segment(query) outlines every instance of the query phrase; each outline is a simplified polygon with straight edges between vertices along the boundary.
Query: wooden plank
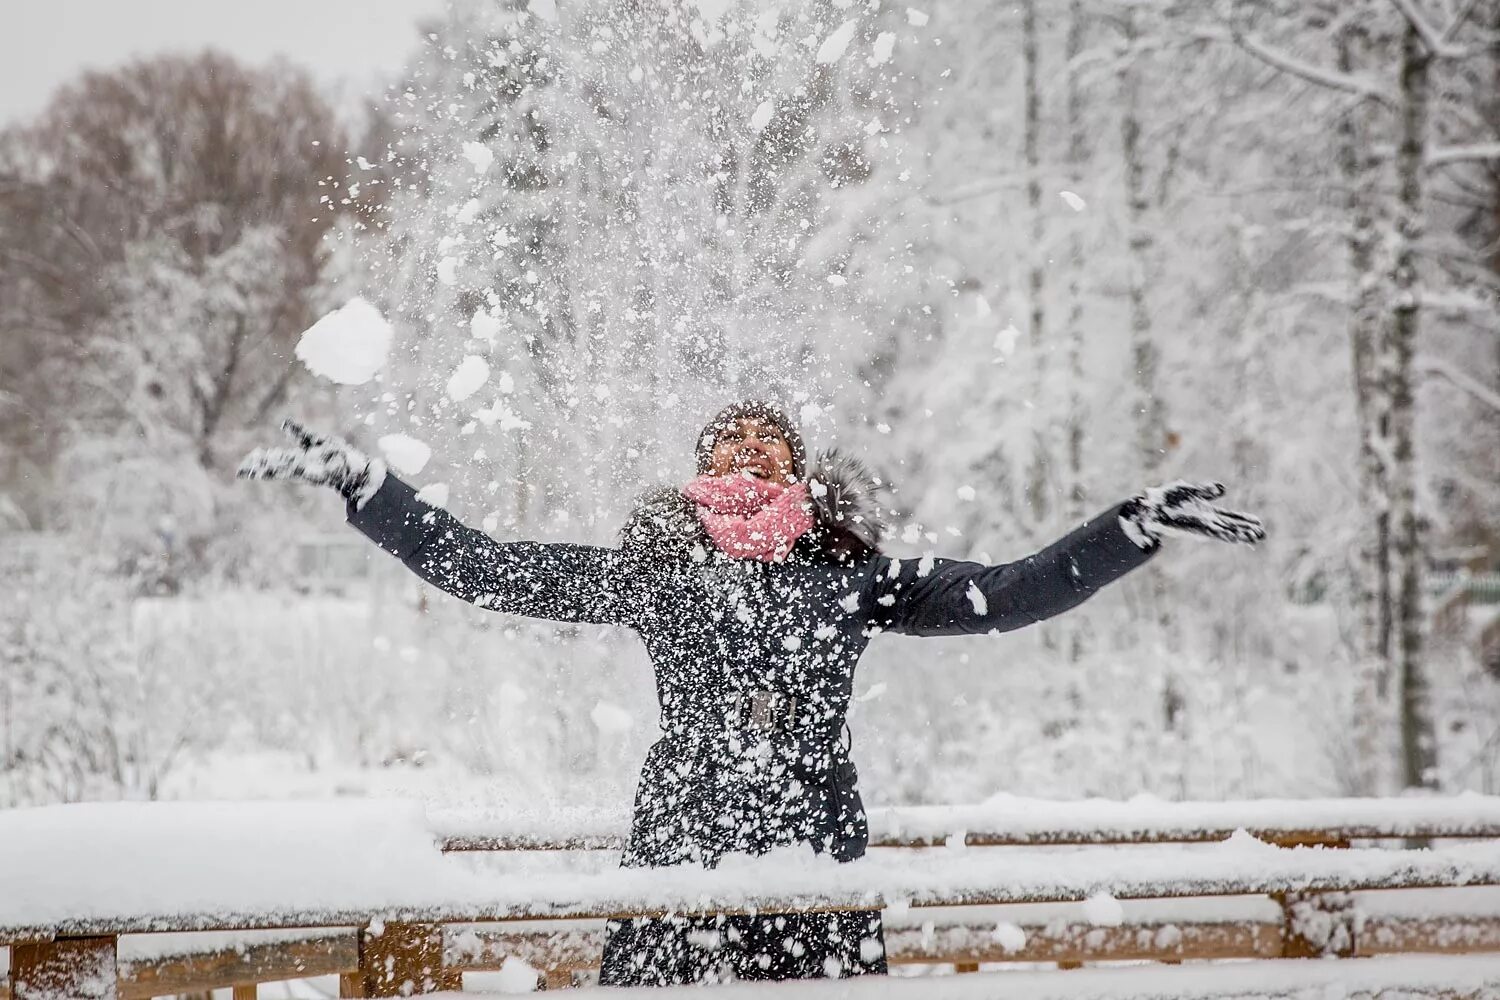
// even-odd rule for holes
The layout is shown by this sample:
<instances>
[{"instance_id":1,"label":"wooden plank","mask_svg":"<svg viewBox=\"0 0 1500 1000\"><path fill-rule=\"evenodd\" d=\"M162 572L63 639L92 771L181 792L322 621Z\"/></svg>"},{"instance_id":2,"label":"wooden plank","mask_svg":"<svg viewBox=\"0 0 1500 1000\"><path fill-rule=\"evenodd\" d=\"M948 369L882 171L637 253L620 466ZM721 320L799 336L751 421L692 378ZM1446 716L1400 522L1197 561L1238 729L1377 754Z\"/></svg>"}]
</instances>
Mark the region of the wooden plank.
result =
<instances>
[{"instance_id":1,"label":"wooden plank","mask_svg":"<svg viewBox=\"0 0 1500 1000\"><path fill-rule=\"evenodd\" d=\"M334 936L321 936L292 941L271 942L203 952L165 955L154 962L122 962L120 970L122 1000L148 1000L153 997L352 972L358 968L357 937L353 932Z\"/></svg>"},{"instance_id":2,"label":"wooden plank","mask_svg":"<svg viewBox=\"0 0 1500 1000\"><path fill-rule=\"evenodd\" d=\"M46 942L13 946L11 952L11 987L15 1000L118 1000L117 938L113 936L61 938Z\"/></svg>"},{"instance_id":3,"label":"wooden plank","mask_svg":"<svg viewBox=\"0 0 1500 1000\"><path fill-rule=\"evenodd\" d=\"M389 922L360 928L358 935L358 960L356 973L341 978L341 996L360 998L408 996L461 988L461 973L444 969L443 926L439 923L419 922Z\"/></svg>"},{"instance_id":4,"label":"wooden plank","mask_svg":"<svg viewBox=\"0 0 1500 1000\"><path fill-rule=\"evenodd\" d=\"M258 1000L259 989L257 984L249 984L247 985L239 985L232 987L231 1000Z\"/></svg>"},{"instance_id":5,"label":"wooden plank","mask_svg":"<svg viewBox=\"0 0 1500 1000\"><path fill-rule=\"evenodd\" d=\"M1354 954L1361 957L1388 954L1425 953L1436 954L1463 954L1500 952L1500 916L1438 917L1366 917L1360 928Z\"/></svg>"}]
</instances>

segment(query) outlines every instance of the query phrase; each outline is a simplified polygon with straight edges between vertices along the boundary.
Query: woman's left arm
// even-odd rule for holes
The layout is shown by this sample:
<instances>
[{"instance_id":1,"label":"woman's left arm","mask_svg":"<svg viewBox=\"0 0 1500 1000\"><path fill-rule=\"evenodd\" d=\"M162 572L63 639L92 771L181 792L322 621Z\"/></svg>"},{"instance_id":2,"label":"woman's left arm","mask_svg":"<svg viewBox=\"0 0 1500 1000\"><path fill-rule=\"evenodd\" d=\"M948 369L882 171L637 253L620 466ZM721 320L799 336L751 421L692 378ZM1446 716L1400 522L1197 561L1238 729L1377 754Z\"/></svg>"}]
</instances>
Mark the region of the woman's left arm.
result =
<instances>
[{"instance_id":1,"label":"woman's left arm","mask_svg":"<svg viewBox=\"0 0 1500 1000\"><path fill-rule=\"evenodd\" d=\"M1124 504L1104 513L1034 555L1012 563L990 566L975 562L946 559L876 559L867 585L868 613L873 612L872 624L885 631L921 636L938 636L1010 631L1061 614L1086 600L1101 588L1149 560L1159 546L1142 548L1127 535L1119 520Z\"/></svg>"},{"instance_id":2,"label":"woman's left arm","mask_svg":"<svg viewBox=\"0 0 1500 1000\"><path fill-rule=\"evenodd\" d=\"M1164 533L1252 544L1265 538L1264 526L1252 516L1218 508L1211 503L1225 493L1222 485L1178 483L1148 490L1098 516L1041 551L1018 562L992 566L971 562L939 559L900 560L877 557L865 589L873 625L887 631L923 637L1008 631L1050 618L1074 608L1108 584L1148 561L1158 550Z\"/></svg>"}]
</instances>

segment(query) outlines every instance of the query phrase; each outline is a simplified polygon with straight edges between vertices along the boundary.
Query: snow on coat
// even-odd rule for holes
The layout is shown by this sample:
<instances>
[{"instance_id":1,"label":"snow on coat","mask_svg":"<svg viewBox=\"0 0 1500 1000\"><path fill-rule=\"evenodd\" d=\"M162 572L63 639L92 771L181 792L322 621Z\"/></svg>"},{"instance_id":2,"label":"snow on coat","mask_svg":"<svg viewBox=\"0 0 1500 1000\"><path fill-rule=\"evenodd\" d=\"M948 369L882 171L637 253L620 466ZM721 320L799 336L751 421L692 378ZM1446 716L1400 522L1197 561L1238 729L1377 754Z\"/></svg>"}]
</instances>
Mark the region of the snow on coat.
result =
<instances>
[{"instance_id":1,"label":"snow on coat","mask_svg":"<svg viewBox=\"0 0 1500 1000\"><path fill-rule=\"evenodd\" d=\"M870 640L881 633L940 636L1008 631L1063 613L1151 557L1125 535L1114 507L1032 557L996 567L946 558L896 559L880 552L873 480L856 460L825 453L809 478L818 523L781 563L731 558L713 549L688 498L670 487L644 495L625 527L618 547L494 540L417 499L411 487L392 475L360 509L349 507L350 522L428 582L460 598L493 610L567 622L621 625L635 630L645 644L655 672L662 734L643 763L624 866L655 867L691 862L713 866L732 853L758 854L800 843L844 861L863 855L869 835L844 726L855 666ZM853 913L611 922L601 979L613 984L665 984L736 978L785 978L885 971L879 914Z\"/></svg>"}]
</instances>

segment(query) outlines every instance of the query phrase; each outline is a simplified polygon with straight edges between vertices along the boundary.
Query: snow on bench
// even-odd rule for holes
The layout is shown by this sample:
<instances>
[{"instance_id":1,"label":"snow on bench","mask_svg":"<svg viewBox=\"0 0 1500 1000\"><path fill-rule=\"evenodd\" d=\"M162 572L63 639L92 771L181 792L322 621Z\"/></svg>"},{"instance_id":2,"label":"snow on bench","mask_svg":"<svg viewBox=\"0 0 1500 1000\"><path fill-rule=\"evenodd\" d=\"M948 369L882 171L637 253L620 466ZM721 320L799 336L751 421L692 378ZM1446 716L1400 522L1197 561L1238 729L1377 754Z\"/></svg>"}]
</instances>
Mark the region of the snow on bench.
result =
<instances>
[{"instance_id":1,"label":"snow on bench","mask_svg":"<svg viewBox=\"0 0 1500 1000\"><path fill-rule=\"evenodd\" d=\"M1221 843L1175 846L1018 848L1002 851L968 849L956 836L948 849L906 853L881 852L844 866L803 849L754 859L728 858L720 867L535 873L486 870L480 857L442 853L447 827L415 803L394 800L278 803L110 803L0 811L0 944L18 945L16 966L32 976L86 939L92 956L114 968L120 958L114 938L120 934L356 927L360 976L384 959L385 971L416 968L426 986L455 985L442 925L526 921L596 921L607 916L791 911L838 908L883 909L895 947L917 952L940 933L956 935L948 951L973 946L975 927L990 938L989 956L1017 953L1015 927L1040 950L1050 934L1032 918L1003 919L982 907L1067 902L1085 919L1058 924L1055 947L1079 949L1076 928L1094 924L1122 957L1170 951L1177 923L1213 924L1191 907L1242 908L1223 924L1272 926L1272 906L1286 925L1222 948L1226 955L1292 954L1299 894L1404 889L1419 903L1412 919L1441 922L1454 914L1420 888L1500 885L1500 843L1457 844L1434 850L1279 848L1239 832ZM1482 828L1489 800L1457 800L1417 809L1396 802L1384 829L1414 830L1435 818L1472 833ZM1323 894L1309 899L1339 901L1312 921L1336 928L1355 920L1349 900ZM1454 951L1496 946L1500 933L1490 924L1470 925ZM1269 895L1281 901L1193 901L1182 898ZM373 971L356 990L348 995L383 995ZM1263 920L1243 920L1244 908L1257 906ZM464 932L446 934L449 956ZM1193 957L1215 953L1204 937ZM1332 950L1353 955L1352 938ZM1408 942L1392 939L1387 950L1405 950ZM478 952L464 968L485 967ZM1296 945L1313 954L1322 943ZM1120 903L1135 899L1183 902Z\"/></svg>"},{"instance_id":2,"label":"snow on bench","mask_svg":"<svg viewBox=\"0 0 1500 1000\"><path fill-rule=\"evenodd\" d=\"M1017 846L1205 842L1223 840L1242 829L1265 841L1284 844L1343 844L1355 840L1422 838L1500 838L1500 797L1469 794L1452 797L1417 797L1397 799L1332 799L1171 802L1150 799L1061 801L998 795L981 804L877 808L869 811L872 847L941 846L957 838L972 846ZM622 848L631 820L626 812L606 810L572 809L502 814L482 809L443 809L432 812L433 829L448 850L578 850Z\"/></svg>"},{"instance_id":3,"label":"snow on bench","mask_svg":"<svg viewBox=\"0 0 1500 1000\"><path fill-rule=\"evenodd\" d=\"M926 1000L1104 1000L1252 1000L1396 998L1441 997L1447 1000L1491 1000L1500 994L1500 964L1491 956L1443 957L1405 956L1349 963L1254 961L1210 966L1146 967L1082 969L1060 974L1048 971L1011 971L941 978L872 977L768 984L734 983L713 987L714 1000ZM674 996L704 996L696 987L658 988L589 988L572 993L581 1000L591 996L613 1000L660 1000ZM448 994L454 1000L481 994Z\"/></svg>"}]
</instances>

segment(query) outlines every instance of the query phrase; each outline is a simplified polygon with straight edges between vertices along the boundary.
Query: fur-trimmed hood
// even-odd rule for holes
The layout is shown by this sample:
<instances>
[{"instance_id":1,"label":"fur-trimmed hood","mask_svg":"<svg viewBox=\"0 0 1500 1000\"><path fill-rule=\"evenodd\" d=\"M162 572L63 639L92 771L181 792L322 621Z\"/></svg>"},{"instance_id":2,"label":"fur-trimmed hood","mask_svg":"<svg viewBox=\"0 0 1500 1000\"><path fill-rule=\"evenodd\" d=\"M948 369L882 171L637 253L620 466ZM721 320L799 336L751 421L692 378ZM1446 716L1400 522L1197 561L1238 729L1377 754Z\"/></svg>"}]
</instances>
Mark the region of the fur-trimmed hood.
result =
<instances>
[{"instance_id":1,"label":"fur-trimmed hood","mask_svg":"<svg viewBox=\"0 0 1500 1000\"><path fill-rule=\"evenodd\" d=\"M878 551L884 530L877 501L878 481L861 460L835 449L820 452L812 461L808 484L815 515L815 526L793 550L793 557L831 559L841 561ZM713 547L698 518L695 504L674 487L660 487L643 494L621 532L621 548L628 552L648 556L680 557L707 554Z\"/></svg>"}]
</instances>

